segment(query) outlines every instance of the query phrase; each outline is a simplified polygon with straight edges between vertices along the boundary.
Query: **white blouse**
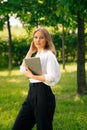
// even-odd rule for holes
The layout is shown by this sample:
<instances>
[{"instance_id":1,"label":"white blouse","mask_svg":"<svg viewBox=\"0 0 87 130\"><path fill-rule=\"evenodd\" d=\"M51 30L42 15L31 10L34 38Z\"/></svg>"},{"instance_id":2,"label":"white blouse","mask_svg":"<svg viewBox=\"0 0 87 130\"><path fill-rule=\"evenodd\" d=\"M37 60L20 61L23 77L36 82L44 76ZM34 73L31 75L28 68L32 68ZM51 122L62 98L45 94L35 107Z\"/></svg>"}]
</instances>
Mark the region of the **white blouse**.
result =
<instances>
[{"instance_id":1,"label":"white blouse","mask_svg":"<svg viewBox=\"0 0 87 130\"><path fill-rule=\"evenodd\" d=\"M47 51L42 51L41 53L37 53L36 56L36 57L40 57L41 64L42 68L42 73L45 77L45 82L44 83L50 86L53 86L57 84L60 79L60 70L59 63L57 61L56 56L52 53L53 52L49 50ZM29 81L30 79L30 83L32 83L41 82L41 81L33 79L30 78ZM20 66L20 70L23 74L24 70L23 66Z\"/></svg>"}]
</instances>

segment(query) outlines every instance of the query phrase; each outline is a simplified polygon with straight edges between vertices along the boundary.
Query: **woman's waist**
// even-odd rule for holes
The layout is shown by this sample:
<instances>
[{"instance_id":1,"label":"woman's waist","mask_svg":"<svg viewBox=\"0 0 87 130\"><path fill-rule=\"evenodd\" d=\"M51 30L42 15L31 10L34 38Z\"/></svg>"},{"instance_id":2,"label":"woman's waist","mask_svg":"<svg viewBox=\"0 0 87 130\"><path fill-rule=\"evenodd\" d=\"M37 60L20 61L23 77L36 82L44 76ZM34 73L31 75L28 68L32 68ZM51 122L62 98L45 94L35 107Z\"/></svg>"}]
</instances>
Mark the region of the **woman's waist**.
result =
<instances>
[{"instance_id":1,"label":"woman's waist","mask_svg":"<svg viewBox=\"0 0 87 130\"><path fill-rule=\"evenodd\" d=\"M29 79L30 83L37 83L41 82L41 81L33 79L29 78L31 79Z\"/></svg>"}]
</instances>

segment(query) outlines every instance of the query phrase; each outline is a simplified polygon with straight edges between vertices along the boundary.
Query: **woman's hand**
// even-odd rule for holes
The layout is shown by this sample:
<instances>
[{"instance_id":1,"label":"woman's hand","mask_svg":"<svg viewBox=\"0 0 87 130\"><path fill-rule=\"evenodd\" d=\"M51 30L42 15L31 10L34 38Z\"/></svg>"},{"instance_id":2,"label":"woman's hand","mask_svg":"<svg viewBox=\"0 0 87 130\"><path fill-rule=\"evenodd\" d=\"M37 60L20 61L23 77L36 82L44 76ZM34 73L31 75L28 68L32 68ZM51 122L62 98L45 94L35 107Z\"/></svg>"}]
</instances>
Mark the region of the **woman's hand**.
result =
<instances>
[{"instance_id":1,"label":"woman's hand","mask_svg":"<svg viewBox=\"0 0 87 130\"><path fill-rule=\"evenodd\" d=\"M37 51L37 47L36 49L35 45L33 41L30 46L29 52L32 54L36 52Z\"/></svg>"},{"instance_id":2,"label":"woman's hand","mask_svg":"<svg viewBox=\"0 0 87 130\"><path fill-rule=\"evenodd\" d=\"M30 78L41 81L41 82L45 82L45 76L43 75L34 75L26 66L26 69L24 73L26 77Z\"/></svg>"},{"instance_id":3,"label":"woman's hand","mask_svg":"<svg viewBox=\"0 0 87 130\"><path fill-rule=\"evenodd\" d=\"M26 58L32 57L30 56L37 51L37 49L34 44L34 42L32 42L30 46L30 48L25 57ZM25 61L23 59L22 65L25 66L26 66Z\"/></svg>"},{"instance_id":4,"label":"woman's hand","mask_svg":"<svg viewBox=\"0 0 87 130\"><path fill-rule=\"evenodd\" d=\"M32 78L33 75L31 71L26 67L26 69L24 70L26 70L24 74L25 74L26 77L31 78Z\"/></svg>"}]
</instances>

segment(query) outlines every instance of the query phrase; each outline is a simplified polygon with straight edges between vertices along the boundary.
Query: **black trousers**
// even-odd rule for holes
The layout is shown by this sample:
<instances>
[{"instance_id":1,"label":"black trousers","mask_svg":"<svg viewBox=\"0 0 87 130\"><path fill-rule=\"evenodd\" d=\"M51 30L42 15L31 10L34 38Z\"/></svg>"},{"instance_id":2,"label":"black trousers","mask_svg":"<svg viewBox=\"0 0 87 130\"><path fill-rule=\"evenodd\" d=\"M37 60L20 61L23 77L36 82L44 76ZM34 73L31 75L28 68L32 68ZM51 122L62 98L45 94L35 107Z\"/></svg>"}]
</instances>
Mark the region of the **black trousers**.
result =
<instances>
[{"instance_id":1,"label":"black trousers","mask_svg":"<svg viewBox=\"0 0 87 130\"><path fill-rule=\"evenodd\" d=\"M53 130L52 124L53 118L55 107L55 97L51 90L51 88L45 84L41 82L39 83L30 83L30 87L27 98L26 99L23 104L21 109L16 119L13 127L12 130L31 130L34 126L36 123L37 129L38 130Z\"/></svg>"}]
</instances>

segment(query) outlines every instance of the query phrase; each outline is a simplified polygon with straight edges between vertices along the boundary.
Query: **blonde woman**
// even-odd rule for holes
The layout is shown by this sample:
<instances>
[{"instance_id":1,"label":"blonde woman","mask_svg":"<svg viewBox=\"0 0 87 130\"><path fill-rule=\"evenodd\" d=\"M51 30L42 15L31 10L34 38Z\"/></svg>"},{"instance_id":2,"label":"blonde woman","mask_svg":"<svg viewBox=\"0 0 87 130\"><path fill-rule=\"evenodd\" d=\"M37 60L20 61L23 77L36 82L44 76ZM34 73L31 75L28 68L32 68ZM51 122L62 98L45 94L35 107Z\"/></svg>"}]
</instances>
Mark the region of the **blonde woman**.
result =
<instances>
[{"instance_id":1,"label":"blonde woman","mask_svg":"<svg viewBox=\"0 0 87 130\"><path fill-rule=\"evenodd\" d=\"M40 27L36 29L33 34L33 40L31 44L30 48L25 58L27 58L31 57L33 53L36 53L35 57L40 57L41 64L42 68L42 75L35 75L25 66L25 62L23 61L22 65L20 67L21 72L24 73L25 76L29 78L30 81L29 86L29 91L27 97L24 102L20 111L17 117L12 130L30 130L34 127L35 123L37 127L37 130L53 130L53 128L52 124L55 107L55 97L51 89L51 87L57 84L60 78L60 70L59 65L56 58L55 53L55 48L52 42L51 37L49 33L45 28Z\"/></svg>"}]
</instances>

